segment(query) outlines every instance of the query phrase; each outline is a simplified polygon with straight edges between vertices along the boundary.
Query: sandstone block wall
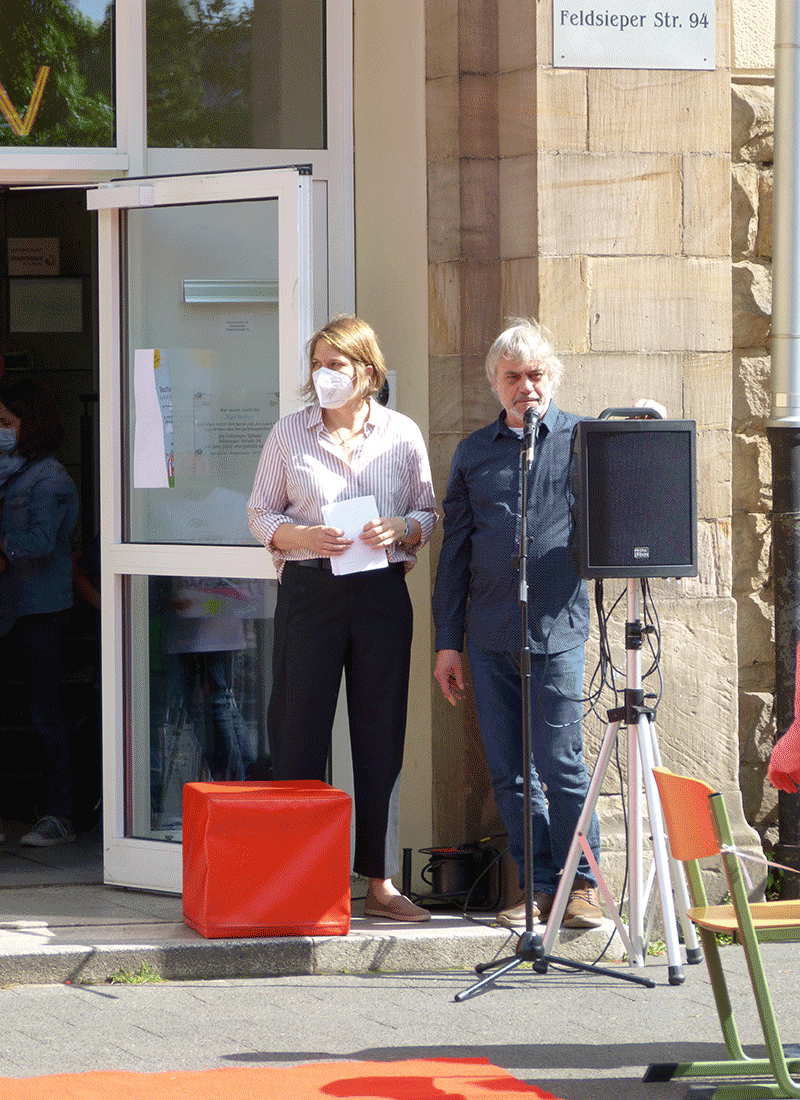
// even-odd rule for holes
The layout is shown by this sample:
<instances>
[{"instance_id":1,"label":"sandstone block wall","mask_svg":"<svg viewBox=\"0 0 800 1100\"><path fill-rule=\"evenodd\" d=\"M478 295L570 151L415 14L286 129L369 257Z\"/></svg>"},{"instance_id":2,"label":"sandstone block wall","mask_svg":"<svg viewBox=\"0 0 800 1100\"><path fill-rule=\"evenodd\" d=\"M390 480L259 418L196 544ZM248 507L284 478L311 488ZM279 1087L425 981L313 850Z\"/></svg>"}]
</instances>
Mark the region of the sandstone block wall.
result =
<instances>
[{"instance_id":1,"label":"sandstone block wall","mask_svg":"<svg viewBox=\"0 0 800 1100\"><path fill-rule=\"evenodd\" d=\"M738 633L732 546L732 304L731 269L729 3L719 2L717 70L703 73L554 69L551 56L551 5L530 0L426 0L429 191L429 297L431 372L431 458L440 495L457 441L498 414L482 370L485 351L509 315L537 316L553 333L568 370L557 400L566 409L591 415L646 395L667 404L669 415L697 421L700 575L695 579L651 583L661 631L660 688L658 731L664 763L702 775L728 793L734 810L738 799ZM471 840L502 830L493 804L473 708L447 708L434 690L434 809L440 843ZM601 808L609 882L619 884L623 866L617 778L609 777ZM592 764L605 731L605 710L614 700L603 700L586 725L587 756Z\"/></svg>"},{"instance_id":2,"label":"sandstone block wall","mask_svg":"<svg viewBox=\"0 0 800 1100\"><path fill-rule=\"evenodd\" d=\"M772 206L774 111L774 91L771 83L740 81L732 86L732 228L733 344L734 350L732 438L733 448L733 590L738 609L740 783L747 820L770 841L776 841L777 792L766 782L766 769L775 733L773 707L775 672L773 613L773 589L770 566L771 453L764 426L770 414L770 370L769 347L771 304Z\"/></svg>"}]
</instances>

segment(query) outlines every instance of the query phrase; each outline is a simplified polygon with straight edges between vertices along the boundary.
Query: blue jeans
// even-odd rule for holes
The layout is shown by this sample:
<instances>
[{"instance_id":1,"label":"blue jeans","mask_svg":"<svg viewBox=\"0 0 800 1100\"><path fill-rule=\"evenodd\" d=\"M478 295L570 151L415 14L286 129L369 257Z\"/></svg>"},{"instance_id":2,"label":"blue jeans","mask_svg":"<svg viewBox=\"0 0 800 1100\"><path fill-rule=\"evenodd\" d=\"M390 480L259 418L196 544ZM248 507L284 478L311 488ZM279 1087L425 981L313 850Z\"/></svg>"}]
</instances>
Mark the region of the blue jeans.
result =
<instances>
[{"instance_id":1,"label":"blue jeans","mask_svg":"<svg viewBox=\"0 0 800 1100\"><path fill-rule=\"evenodd\" d=\"M180 654L181 684L184 705L199 729L201 725L194 706L195 685L198 679L204 696L209 697L213 727L212 744L206 746L206 755L213 780L244 780L249 767L255 762L256 757L248 730L229 684L230 653L226 652L205 652L189 654Z\"/></svg>"},{"instance_id":2,"label":"blue jeans","mask_svg":"<svg viewBox=\"0 0 800 1100\"><path fill-rule=\"evenodd\" d=\"M531 702L531 799L532 821L531 869L535 891L555 893L588 791L589 779L583 757L582 733L584 649L583 644L560 654L532 658L530 694ZM525 879L522 754L522 689L518 655L487 650L468 640L468 650L481 735L492 780L496 804L508 832L510 852L519 870L521 888ZM600 848L599 825L595 814L586 833L593 856L599 861ZM585 855L581 853L577 874L596 882Z\"/></svg>"}]
</instances>

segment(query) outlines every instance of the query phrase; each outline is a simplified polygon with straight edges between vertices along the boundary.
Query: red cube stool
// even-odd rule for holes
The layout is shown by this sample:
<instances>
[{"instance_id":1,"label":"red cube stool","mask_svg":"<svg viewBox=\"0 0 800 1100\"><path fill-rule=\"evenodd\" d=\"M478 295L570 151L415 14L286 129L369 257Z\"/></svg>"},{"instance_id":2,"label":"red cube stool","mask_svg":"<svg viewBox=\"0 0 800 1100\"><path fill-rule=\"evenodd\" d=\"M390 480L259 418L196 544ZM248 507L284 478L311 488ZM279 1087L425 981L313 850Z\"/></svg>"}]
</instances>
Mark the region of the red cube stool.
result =
<instances>
[{"instance_id":1,"label":"red cube stool","mask_svg":"<svg viewBox=\"0 0 800 1100\"><path fill-rule=\"evenodd\" d=\"M185 923L207 938L347 935L351 916L350 877L350 831L351 799L347 794L318 781L262 782L235 781L186 783L183 788L183 913Z\"/></svg>"}]
</instances>

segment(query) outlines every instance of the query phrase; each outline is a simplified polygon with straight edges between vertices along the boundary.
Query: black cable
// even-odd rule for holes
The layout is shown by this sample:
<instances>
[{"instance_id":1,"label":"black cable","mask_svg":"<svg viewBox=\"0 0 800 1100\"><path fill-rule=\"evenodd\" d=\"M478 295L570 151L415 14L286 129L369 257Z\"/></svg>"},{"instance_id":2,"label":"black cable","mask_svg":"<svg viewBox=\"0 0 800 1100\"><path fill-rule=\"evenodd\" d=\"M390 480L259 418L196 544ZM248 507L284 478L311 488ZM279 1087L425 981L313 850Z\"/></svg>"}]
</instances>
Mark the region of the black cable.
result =
<instances>
[{"instance_id":1,"label":"black cable","mask_svg":"<svg viewBox=\"0 0 800 1100\"><path fill-rule=\"evenodd\" d=\"M464 897L461 916L476 923L483 923L470 916L468 911L473 893L485 875L489 874L500 862L509 849L497 850L493 846L482 848L505 834L500 833L488 836L470 846L464 846L473 852L496 853L490 862L483 868L470 885L468 891L455 891L425 895L418 894L412 895L411 900L417 903L452 900ZM420 871L420 876L427 885L433 887L431 874L437 863L437 859L430 859ZM500 899L500 881L499 876L494 895L489 897L489 901L481 909L487 912L498 907ZM446 851L435 849L421 849L424 854L433 853L447 855ZM457 855L460 849L454 849L452 854ZM463 847L462 854L467 854Z\"/></svg>"},{"instance_id":2,"label":"black cable","mask_svg":"<svg viewBox=\"0 0 800 1100\"><path fill-rule=\"evenodd\" d=\"M477 877L471 886L464 901L462 909L462 917L465 919L477 924L483 924L484 922L477 919L468 912L469 908L469 903L472 893L477 886L483 876L491 872L495 867L499 865L502 859L509 850L508 845L504 850L498 851L494 858L481 872ZM486 906L487 910L495 907L499 904L500 896L500 877L498 873L498 883L493 906Z\"/></svg>"}]
</instances>

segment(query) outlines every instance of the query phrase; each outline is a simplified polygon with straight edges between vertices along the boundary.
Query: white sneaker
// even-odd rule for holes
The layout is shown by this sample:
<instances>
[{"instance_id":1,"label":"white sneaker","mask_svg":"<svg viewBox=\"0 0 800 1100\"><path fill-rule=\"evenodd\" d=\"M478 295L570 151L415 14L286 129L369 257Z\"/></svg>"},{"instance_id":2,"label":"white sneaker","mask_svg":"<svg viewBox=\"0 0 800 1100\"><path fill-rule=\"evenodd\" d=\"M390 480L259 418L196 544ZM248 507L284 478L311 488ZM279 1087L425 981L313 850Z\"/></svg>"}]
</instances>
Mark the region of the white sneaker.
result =
<instances>
[{"instance_id":1,"label":"white sneaker","mask_svg":"<svg viewBox=\"0 0 800 1100\"><path fill-rule=\"evenodd\" d=\"M39 847L47 847L75 841L76 836L70 819L47 815L38 821L33 829L21 837L20 845Z\"/></svg>"}]
</instances>

